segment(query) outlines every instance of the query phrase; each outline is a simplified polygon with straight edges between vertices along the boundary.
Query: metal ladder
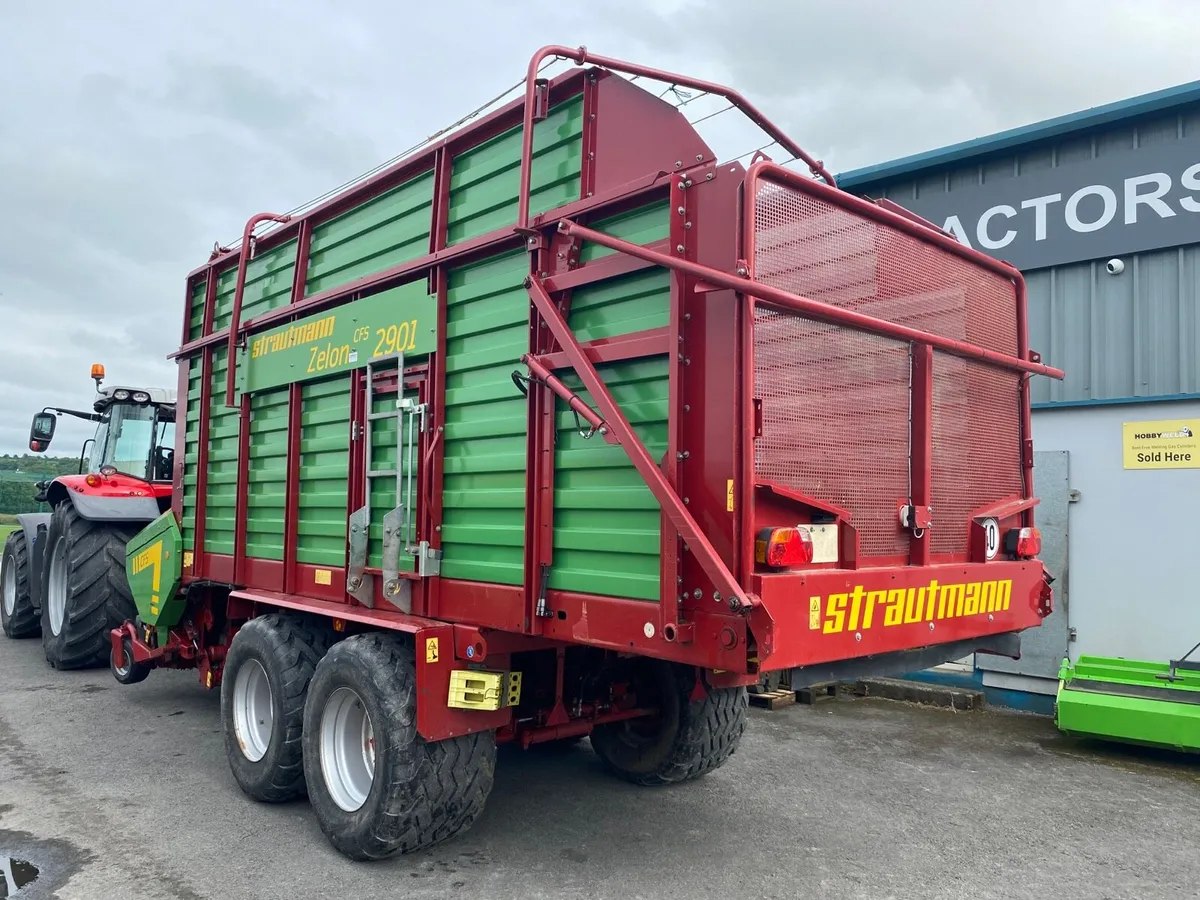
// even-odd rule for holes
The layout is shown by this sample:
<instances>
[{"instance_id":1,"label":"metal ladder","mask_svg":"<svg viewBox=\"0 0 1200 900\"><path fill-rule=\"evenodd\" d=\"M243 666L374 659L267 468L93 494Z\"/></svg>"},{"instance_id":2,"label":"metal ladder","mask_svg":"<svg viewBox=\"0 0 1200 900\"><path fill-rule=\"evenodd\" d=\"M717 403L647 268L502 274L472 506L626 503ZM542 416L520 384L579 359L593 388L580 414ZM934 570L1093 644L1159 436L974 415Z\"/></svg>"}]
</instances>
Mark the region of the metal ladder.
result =
<instances>
[{"instance_id":1,"label":"metal ladder","mask_svg":"<svg viewBox=\"0 0 1200 900\"><path fill-rule=\"evenodd\" d=\"M431 549L427 541L413 542L412 537L415 530L416 495L415 478L420 435L425 431L427 407L412 397L403 397L403 353L369 362L366 367L365 393L366 401L365 425L362 437L366 495L364 504L349 517L350 552L347 590L368 608L374 605L373 577L365 573L368 557L371 516L371 480L378 478L395 478L396 505L385 514L383 522L382 593L385 599L404 612L411 612L411 580L402 577L399 568L401 550L416 557L418 576L425 577L439 574L441 551ZM376 468L373 456L373 423L393 419L396 423L396 468ZM396 362L397 392L395 408L379 412L372 411L377 376L381 364Z\"/></svg>"}]
</instances>

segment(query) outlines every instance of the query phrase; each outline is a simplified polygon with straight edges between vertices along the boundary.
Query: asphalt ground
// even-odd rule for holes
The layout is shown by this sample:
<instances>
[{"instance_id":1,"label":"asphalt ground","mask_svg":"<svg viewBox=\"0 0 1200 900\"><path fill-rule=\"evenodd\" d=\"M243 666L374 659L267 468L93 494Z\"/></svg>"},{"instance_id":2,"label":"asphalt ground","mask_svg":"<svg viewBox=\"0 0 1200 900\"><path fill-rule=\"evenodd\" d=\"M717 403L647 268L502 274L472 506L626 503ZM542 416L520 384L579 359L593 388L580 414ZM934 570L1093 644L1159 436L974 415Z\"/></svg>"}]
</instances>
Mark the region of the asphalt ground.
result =
<instances>
[{"instance_id":1,"label":"asphalt ground","mask_svg":"<svg viewBox=\"0 0 1200 900\"><path fill-rule=\"evenodd\" d=\"M1063 738L1045 719L989 712L956 713L873 700L841 700L768 712L756 710L740 750L724 768L694 783L662 789L635 788L606 776L586 742L559 757L502 748L488 810L473 830L431 851L372 864L352 863L330 849L304 801L274 807L250 802L236 788L224 757L217 693L204 691L191 672L155 672L144 684L123 688L105 671L57 674L46 666L37 640L0 643L0 853L34 863L41 871L16 897L98 900L304 898L688 898L898 898L1031 898L1065 900L1196 898L1200 888L1200 762L1167 754L1106 748Z\"/></svg>"}]
</instances>

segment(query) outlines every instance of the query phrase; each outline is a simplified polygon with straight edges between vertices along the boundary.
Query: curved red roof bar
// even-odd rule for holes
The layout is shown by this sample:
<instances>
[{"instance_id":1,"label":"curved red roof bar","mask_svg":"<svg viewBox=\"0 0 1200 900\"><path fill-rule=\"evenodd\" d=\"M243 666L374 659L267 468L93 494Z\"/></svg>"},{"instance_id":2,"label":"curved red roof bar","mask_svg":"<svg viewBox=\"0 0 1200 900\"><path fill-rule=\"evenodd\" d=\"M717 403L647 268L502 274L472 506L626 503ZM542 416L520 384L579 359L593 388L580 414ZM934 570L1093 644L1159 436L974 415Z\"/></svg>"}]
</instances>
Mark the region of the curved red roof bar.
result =
<instances>
[{"instance_id":1,"label":"curved red roof bar","mask_svg":"<svg viewBox=\"0 0 1200 900\"><path fill-rule=\"evenodd\" d=\"M698 90L725 98L786 150L806 163L813 174L822 178L831 186L836 187L835 179L822 164L804 150L737 91L723 85L617 59L589 53L585 47L571 48L561 45L549 45L542 48L531 58L526 78L517 230L528 231L533 133L539 67L546 58L555 56L571 60L580 65L591 64L617 72L648 78Z\"/></svg>"},{"instance_id":2,"label":"curved red roof bar","mask_svg":"<svg viewBox=\"0 0 1200 900\"><path fill-rule=\"evenodd\" d=\"M235 396L236 372L236 353L247 268L251 253L251 243L254 229L263 222L269 221L285 224L291 220L291 216L265 212L256 214L248 219L244 227L240 249L233 304L227 347L227 377L225 403L229 407L236 407Z\"/></svg>"}]
</instances>

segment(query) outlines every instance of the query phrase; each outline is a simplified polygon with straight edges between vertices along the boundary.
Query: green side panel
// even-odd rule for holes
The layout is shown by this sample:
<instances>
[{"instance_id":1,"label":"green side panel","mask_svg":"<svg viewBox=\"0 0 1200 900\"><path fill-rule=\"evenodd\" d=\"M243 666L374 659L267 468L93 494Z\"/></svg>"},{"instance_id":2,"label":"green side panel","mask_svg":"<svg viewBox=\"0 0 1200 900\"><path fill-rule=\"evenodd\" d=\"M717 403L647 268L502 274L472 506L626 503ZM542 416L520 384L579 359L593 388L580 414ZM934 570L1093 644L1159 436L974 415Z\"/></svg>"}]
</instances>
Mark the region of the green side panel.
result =
<instances>
[{"instance_id":1,"label":"green side panel","mask_svg":"<svg viewBox=\"0 0 1200 900\"><path fill-rule=\"evenodd\" d=\"M521 127L517 126L453 159L448 224L448 244L454 244L516 223L520 180ZM546 119L536 124L534 130L530 212L535 215L580 199L583 111L581 96L554 107Z\"/></svg>"},{"instance_id":2,"label":"green side panel","mask_svg":"<svg viewBox=\"0 0 1200 900\"><path fill-rule=\"evenodd\" d=\"M569 408L560 400L558 404L554 488L554 555L549 586L554 589L654 601L660 596L660 506L620 446L605 443L599 435L584 440ZM625 361L596 368L654 460L659 460L667 449L668 423L668 356ZM595 405L574 373L559 373L564 383L590 405Z\"/></svg>"},{"instance_id":3,"label":"green side panel","mask_svg":"<svg viewBox=\"0 0 1200 900\"><path fill-rule=\"evenodd\" d=\"M288 435L288 388L283 388L251 395L251 413L247 497L246 557L283 561Z\"/></svg>"},{"instance_id":4,"label":"green side panel","mask_svg":"<svg viewBox=\"0 0 1200 900\"><path fill-rule=\"evenodd\" d=\"M426 254L429 250L429 236L432 216L433 174L429 171L313 229L309 253L306 293L315 293L338 286Z\"/></svg>"},{"instance_id":5,"label":"green side panel","mask_svg":"<svg viewBox=\"0 0 1200 900\"><path fill-rule=\"evenodd\" d=\"M212 333L216 333L226 328L231 324L233 303L236 283L236 265L222 272L218 278L212 329Z\"/></svg>"},{"instance_id":6,"label":"green side panel","mask_svg":"<svg viewBox=\"0 0 1200 900\"><path fill-rule=\"evenodd\" d=\"M210 401L210 417L208 437L208 455L204 551L233 556L235 538L238 442L238 409L225 406L226 367L227 350L222 346L214 349Z\"/></svg>"},{"instance_id":7,"label":"green side panel","mask_svg":"<svg viewBox=\"0 0 1200 900\"><path fill-rule=\"evenodd\" d=\"M656 328L666 327L669 323L670 305L670 273L667 269L655 268L607 280L576 289L570 299L569 323L578 341L585 342Z\"/></svg>"},{"instance_id":8,"label":"green side panel","mask_svg":"<svg viewBox=\"0 0 1200 900\"><path fill-rule=\"evenodd\" d=\"M1174 682L1165 680L1170 671L1168 663L1082 656L1073 667L1066 660L1060 671L1060 687L1056 698L1055 715L1057 726L1067 734L1200 753L1200 672L1178 671Z\"/></svg>"},{"instance_id":9,"label":"green side panel","mask_svg":"<svg viewBox=\"0 0 1200 900\"><path fill-rule=\"evenodd\" d=\"M294 275L297 246L296 240L292 240L258 255L248 263L240 322L245 323L262 314L290 303Z\"/></svg>"},{"instance_id":10,"label":"green side panel","mask_svg":"<svg viewBox=\"0 0 1200 900\"><path fill-rule=\"evenodd\" d=\"M202 336L203 327L204 305L206 293L207 279L193 285L188 307L189 324L188 329L188 341L195 340Z\"/></svg>"},{"instance_id":11,"label":"green side panel","mask_svg":"<svg viewBox=\"0 0 1200 900\"><path fill-rule=\"evenodd\" d=\"M398 490L396 476L380 476L369 479L371 516L369 534L368 567L382 568L383 519L388 512L399 505L408 488L405 477L409 468L409 459L403 457L400 466L402 485ZM371 422L372 470L395 470L398 454L397 419L379 419ZM376 413L391 413L396 411L396 394L385 394L373 398L371 412ZM415 559L401 551L400 570L413 571ZM410 542L415 539L415 522L410 518L410 526L403 540ZM414 494L419 493L419 483L414 479L412 490ZM403 437L407 445L407 429Z\"/></svg>"},{"instance_id":12,"label":"green side panel","mask_svg":"<svg viewBox=\"0 0 1200 900\"><path fill-rule=\"evenodd\" d=\"M448 289L443 502L443 559L440 571L444 577L514 585L522 584L525 528L527 401L514 387L510 373L520 368L519 357L528 350L529 299L521 284L529 269L526 255L517 252L450 271Z\"/></svg>"},{"instance_id":13,"label":"green side panel","mask_svg":"<svg viewBox=\"0 0 1200 900\"><path fill-rule=\"evenodd\" d=\"M635 244L649 244L669 237L669 227L670 205L668 201L661 201L649 205L598 221L590 226L596 230ZM584 263L619 252L595 243L585 242L580 249L580 262Z\"/></svg>"},{"instance_id":14,"label":"green side panel","mask_svg":"<svg viewBox=\"0 0 1200 900\"><path fill-rule=\"evenodd\" d=\"M126 573L139 615L145 625L169 628L179 623L186 601L177 591L181 577L182 538L173 513L168 510L143 529L126 546Z\"/></svg>"},{"instance_id":15,"label":"green side panel","mask_svg":"<svg viewBox=\"0 0 1200 900\"><path fill-rule=\"evenodd\" d=\"M184 547L189 550L194 550L196 509L197 501L199 441L199 416L202 385L202 356L198 355L188 359L188 384L185 410L184 469L182 507L182 528Z\"/></svg>"},{"instance_id":16,"label":"green side panel","mask_svg":"<svg viewBox=\"0 0 1200 900\"><path fill-rule=\"evenodd\" d=\"M348 515L347 504L347 485L349 470L351 376L347 374L304 384L301 389L300 482L297 548L297 561L306 565L345 566Z\"/></svg>"}]
</instances>

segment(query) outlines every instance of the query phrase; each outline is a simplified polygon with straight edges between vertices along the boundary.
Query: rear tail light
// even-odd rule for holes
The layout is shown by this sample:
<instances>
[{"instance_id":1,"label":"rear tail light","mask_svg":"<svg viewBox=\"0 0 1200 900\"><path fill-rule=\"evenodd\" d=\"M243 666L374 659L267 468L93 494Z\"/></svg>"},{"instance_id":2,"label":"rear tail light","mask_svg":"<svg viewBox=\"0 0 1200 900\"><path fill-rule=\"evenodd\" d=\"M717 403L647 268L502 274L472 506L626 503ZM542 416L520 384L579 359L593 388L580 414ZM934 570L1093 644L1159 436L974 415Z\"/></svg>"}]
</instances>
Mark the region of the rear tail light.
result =
<instances>
[{"instance_id":1,"label":"rear tail light","mask_svg":"<svg viewBox=\"0 0 1200 900\"><path fill-rule=\"evenodd\" d=\"M1041 534L1037 528L1024 527L1022 528L1009 530L1006 535L1005 548L1008 553L1018 558L1027 559L1036 557L1041 551Z\"/></svg>"},{"instance_id":2,"label":"rear tail light","mask_svg":"<svg viewBox=\"0 0 1200 900\"><path fill-rule=\"evenodd\" d=\"M813 558L813 542L808 532L797 528L785 527L771 529L761 532L756 541L756 562L772 567L780 568L811 563Z\"/></svg>"}]
</instances>

